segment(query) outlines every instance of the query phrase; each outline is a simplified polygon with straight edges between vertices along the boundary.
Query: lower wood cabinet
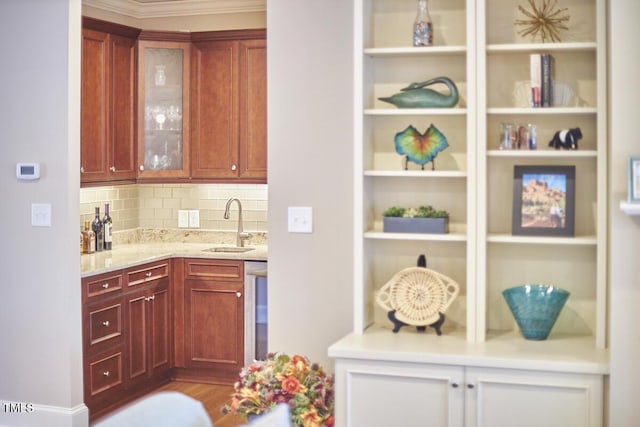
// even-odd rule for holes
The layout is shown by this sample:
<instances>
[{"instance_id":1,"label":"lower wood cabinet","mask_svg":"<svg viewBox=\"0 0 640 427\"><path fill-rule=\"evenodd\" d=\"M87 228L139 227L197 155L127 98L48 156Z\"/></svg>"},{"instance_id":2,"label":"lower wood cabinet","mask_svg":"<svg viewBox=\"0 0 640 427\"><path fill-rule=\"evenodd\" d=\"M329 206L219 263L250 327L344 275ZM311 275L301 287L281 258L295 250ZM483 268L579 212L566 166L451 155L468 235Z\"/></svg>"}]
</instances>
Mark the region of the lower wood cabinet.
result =
<instances>
[{"instance_id":1,"label":"lower wood cabinet","mask_svg":"<svg viewBox=\"0 0 640 427\"><path fill-rule=\"evenodd\" d=\"M84 400L90 411L90 418L94 419L113 409L126 403L169 380L172 366L172 309L170 287L171 259L82 279L83 311L84 389Z\"/></svg>"},{"instance_id":2,"label":"lower wood cabinet","mask_svg":"<svg viewBox=\"0 0 640 427\"><path fill-rule=\"evenodd\" d=\"M219 382L229 382L234 380L244 364L244 270L242 261L201 259L184 259L184 350L184 369L181 373L195 379Z\"/></svg>"},{"instance_id":3,"label":"lower wood cabinet","mask_svg":"<svg viewBox=\"0 0 640 427\"><path fill-rule=\"evenodd\" d=\"M337 359L336 364L336 425L348 427L362 427L376 425L451 427L507 427L518 426L530 427L551 426L594 427L603 425L603 375L511 369L505 369L433 364L391 362L349 359Z\"/></svg>"}]
</instances>

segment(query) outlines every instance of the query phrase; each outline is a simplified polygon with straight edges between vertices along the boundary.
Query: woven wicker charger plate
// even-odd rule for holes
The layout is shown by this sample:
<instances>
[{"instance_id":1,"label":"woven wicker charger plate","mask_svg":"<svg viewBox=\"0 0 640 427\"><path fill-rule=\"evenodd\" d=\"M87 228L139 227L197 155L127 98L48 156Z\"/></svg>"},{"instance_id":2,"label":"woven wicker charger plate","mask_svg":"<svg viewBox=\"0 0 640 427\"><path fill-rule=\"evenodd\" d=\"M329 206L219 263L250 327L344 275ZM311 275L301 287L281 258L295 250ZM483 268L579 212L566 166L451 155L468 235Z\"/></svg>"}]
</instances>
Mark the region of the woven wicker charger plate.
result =
<instances>
[{"instance_id":1,"label":"woven wicker charger plate","mask_svg":"<svg viewBox=\"0 0 640 427\"><path fill-rule=\"evenodd\" d=\"M442 274L424 267L409 267L395 274L376 294L376 300L377 304L388 311L395 310L395 318L407 324L415 326L426 326L432 324L440 319L440 313L444 313L459 292L459 285L450 278Z\"/></svg>"}]
</instances>

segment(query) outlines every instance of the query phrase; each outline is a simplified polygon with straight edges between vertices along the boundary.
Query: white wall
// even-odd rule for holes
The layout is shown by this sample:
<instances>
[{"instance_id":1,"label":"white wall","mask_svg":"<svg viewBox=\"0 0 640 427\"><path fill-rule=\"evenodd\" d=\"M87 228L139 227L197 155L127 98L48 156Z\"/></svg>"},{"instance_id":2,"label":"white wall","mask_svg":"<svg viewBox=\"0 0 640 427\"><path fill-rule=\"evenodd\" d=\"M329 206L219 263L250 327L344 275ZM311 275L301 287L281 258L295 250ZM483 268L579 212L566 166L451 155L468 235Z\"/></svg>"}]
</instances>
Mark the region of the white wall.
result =
<instances>
[{"instance_id":1,"label":"white wall","mask_svg":"<svg viewBox=\"0 0 640 427\"><path fill-rule=\"evenodd\" d=\"M0 198L4 201L1 212L0 231L2 238L0 316L0 419L0 425L43 426L86 426L88 415L83 403L82 384L81 300L78 225L79 205L79 174L80 32L80 0L23 0L19 1L0 1L0 46L2 94L0 106ZM41 180L32 183L18 182L15 177L15 164L20 161L41 162ZM31 203L50 203L52 207L52 227L32 227L30 217ZM4 403L31 403L34 413L9 413Z\"/></svg>"},{"instance_id":2,"label":"white wall","mask_svg":"<svg viewBox=\"0 0 640 427\"><path fill-rule=\"evenodd\" d=\"M352 330L352 261L353 173L352 34L353 5L349 0L269 0L267 4L268 57L269 283L269 350L304 354L333 371L333 363L327 356L328 346ZM287 233L287 210L288 206L307 206L313 208L313 234Z\"/></svg>"},{"instance_id":3,"label":"white wall","mask_svg":"<svg viewBox=\"0 0 640 427\"><path fill-rule=\"evenodd\" d=\"M640 217L629 217L619 210L619 201L626 199L628 181L627 168L628 156L640 156L640 139L637 132L640 115L640 92L638 88L640 64L640 51L637 43L640 38L640 27L637 22L640 15L640 3L635 0L609 1L610 17L609 27L610 37L610 120L610 192L609 196L610 210L610 334L611 373L610 378L610 427L640 426L640 407L637 403L640 392L640 297L640 263L637 258L640 253Z\"/></svg>"}]
</instances>

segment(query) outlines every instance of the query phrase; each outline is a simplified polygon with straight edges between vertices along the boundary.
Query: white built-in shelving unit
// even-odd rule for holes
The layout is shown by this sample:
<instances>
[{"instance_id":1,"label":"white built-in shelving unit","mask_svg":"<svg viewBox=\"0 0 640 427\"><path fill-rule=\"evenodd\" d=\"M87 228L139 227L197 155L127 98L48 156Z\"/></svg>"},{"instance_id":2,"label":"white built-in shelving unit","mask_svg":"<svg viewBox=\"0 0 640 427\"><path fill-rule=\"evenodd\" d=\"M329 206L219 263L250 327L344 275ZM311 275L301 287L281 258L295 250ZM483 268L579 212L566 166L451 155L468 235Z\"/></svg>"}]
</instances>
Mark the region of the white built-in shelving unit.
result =
<instances>
[{"instance_id":1,"label":"white built-in shelving unit","mask_svg":"<svg viewBox=\"0 0 640 427\"><path fill-rule=\"evenodd\" d=\"M341 365L346 360L448 364L605 375L608 371L607 330L607 183L606 2L602 0L567 0L560 3L572 17L560 43L536 43L517 34L518 4L527 7L527 1L505 0L430 0L429 5L435 28L434 47L411 48L411 24L415 16L416 0L355 0L354 97L355 200L354 299L353 333L331 346L329 354L337 359L339 390L348 383L342 376L354 366ZM571 237L514 236L511 232L514 165L573 165L576 169L576 198L575 235ZM449 308L441 337L431 329L422 334L407 326L394 335L387 313L375 305L375 294L398 270L415 265L418 255L426 254L428 267L452 277L460 286L460 294ZM547 341L533 342L523 339L501 294L506 288L529 283L554 284L572 293ZM419 82L443 75L455 81L461 94L458 106L447 109L400 109L377 99L392 95L411 82ZM382 211L393 205L417 207L426 203L450 212L451 232L445 235L390 233L382 232ZM555 79L573 90L573 98L563 107L535 108L528 107L529 61L530 53L551 53L555 59ZM402 157L395 152L393 136L411 124L422 132L433 123L447 138L450 146L436 157L434 170L411 165L405 172ZM504 122L524 124L537 124L538 150L499 150L500 124ZM584 136L577 150L556 150L547 146L556 130L580 127ZM603 407L596 404L591 420L599 418ZM596 402L601 392L601 379L595 382L600 391L590 395Z\"/></svg>"}]
</instances>

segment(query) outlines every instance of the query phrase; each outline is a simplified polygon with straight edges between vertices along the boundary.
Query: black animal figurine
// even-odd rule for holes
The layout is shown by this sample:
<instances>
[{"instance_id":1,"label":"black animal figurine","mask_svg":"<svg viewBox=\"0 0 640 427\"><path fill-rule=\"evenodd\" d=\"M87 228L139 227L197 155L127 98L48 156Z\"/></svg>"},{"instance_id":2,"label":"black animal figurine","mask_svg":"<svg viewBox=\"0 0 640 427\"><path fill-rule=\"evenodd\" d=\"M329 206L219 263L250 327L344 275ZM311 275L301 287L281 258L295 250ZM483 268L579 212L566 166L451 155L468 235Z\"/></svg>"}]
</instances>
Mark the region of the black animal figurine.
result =
<instances>
[{"instance_id":1,"label":"black animal figurine","mask_svg":"<svg viewBox=\"0 0 640 427\"><path fill-rule=\"evenodd\" d=\"M553 147L556 149L564 148L565 149L578 150L578 140L582 139L583 136L580 128L571 128L573 129L568 129L557 131L554 135L552 139L549 143L549 146Z\"/></svg>"}]
</instances>

